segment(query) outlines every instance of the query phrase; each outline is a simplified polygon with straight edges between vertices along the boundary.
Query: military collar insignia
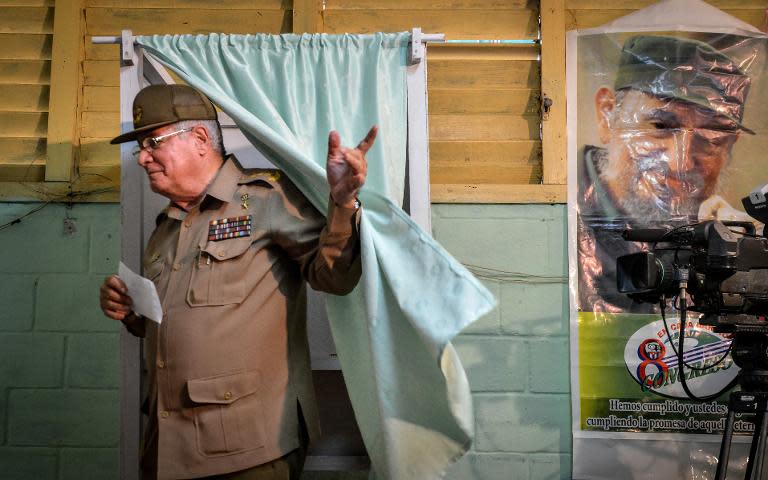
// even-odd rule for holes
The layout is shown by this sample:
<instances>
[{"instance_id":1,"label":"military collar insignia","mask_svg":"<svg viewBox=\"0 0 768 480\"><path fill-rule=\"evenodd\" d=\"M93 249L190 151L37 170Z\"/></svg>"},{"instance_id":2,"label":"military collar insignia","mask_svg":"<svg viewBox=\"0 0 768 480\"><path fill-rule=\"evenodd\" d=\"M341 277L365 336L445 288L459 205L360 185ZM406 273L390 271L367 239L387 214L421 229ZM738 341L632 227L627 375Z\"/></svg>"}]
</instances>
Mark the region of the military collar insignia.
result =
<instances>
[{"instance_id":1,"label":"military collar insignia","mask_svg":"<svg viewBox=\"0 0 768 480\"><path fill-rule=\"evenodd\" d=\"M266 182L268 184L273 184L278 182L281 177L281 173L279 170L271 169L249 169L249 170L242 172L238 183L242 185L258 181Z\"/></svg>"},{"instance_id":2,"label":"military collar insignia","mask_svg":"<svg viewBox=\"0 0 768 480\"><path fill-rule=\"evenodd\" d=\"M208 241L218 241L227 239L243 237L251 235L252 227L252 215L243 215L245 216L231 217L209 221Z\"/></svg>"}]
</instances>

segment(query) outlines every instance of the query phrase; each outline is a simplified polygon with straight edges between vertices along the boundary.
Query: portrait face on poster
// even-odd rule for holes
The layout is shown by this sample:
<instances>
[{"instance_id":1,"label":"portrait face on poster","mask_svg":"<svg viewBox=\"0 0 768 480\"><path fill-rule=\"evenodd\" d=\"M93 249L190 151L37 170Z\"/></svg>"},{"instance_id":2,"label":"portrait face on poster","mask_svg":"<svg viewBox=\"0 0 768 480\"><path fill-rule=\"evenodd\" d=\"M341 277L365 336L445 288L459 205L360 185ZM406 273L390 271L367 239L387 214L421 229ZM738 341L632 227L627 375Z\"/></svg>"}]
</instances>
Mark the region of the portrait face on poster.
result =
<instances>
[{"instance_id":1,"label":"portrait face on poster","mask_svg":"<svg viewBox=\"0 0 768 480\"><path fill-rule=\"evenodd\" d=\"M578 149L576 169L577 197L578 311L611 313L653 311L653 305L639 305L617 291L615 265L618 256L639 251L643 246L623 241L620 233L627 228L650 227L670 228L707 219L746 219L739 202L760 182L768 182L768 173L760 169L768 143L765 133L768 114L765 89L760 88L765 62L765 39L730 35L683 32L655 33L586 34L578 39L576 144Z\"/></svg>"}]
</instances>

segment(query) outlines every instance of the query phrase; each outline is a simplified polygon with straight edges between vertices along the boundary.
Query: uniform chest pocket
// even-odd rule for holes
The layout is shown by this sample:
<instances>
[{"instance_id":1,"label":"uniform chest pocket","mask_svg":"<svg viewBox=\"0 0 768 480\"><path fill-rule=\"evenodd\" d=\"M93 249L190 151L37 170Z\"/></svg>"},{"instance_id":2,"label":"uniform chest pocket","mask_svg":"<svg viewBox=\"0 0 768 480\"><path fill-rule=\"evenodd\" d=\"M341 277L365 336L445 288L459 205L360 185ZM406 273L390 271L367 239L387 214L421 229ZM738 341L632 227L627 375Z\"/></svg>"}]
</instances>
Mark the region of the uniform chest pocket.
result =
<instances>
[{"instance_id":1,"label":"uniform chest pocket","mask_svg":"<svg viewBox=\"0 0 768 480\"><path fill-rule=\"evenodd\" d=\"M249 249L251 242L250 236L218 241L210 241L201 246L190 277L190 282L187 294L187 301L190 306L215 306L241 303L245 296L246 277L250 260Z\"/></svg>"}]
</instances>

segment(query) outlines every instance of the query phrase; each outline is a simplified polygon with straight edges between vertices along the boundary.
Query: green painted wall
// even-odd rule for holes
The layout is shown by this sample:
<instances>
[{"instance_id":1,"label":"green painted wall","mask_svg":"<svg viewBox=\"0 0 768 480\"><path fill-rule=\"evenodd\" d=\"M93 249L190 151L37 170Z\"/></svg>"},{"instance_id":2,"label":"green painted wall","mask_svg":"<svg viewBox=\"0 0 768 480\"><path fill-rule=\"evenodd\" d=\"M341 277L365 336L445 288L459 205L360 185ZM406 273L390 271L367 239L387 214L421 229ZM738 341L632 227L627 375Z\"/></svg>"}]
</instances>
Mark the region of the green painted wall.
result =
<instances>
[{"instance_id":1,"label":"green painted wall","mask_svg":"<svg viewBox=\"0 0 768 480\"><path fill-rule=\"evenodd\" d=\"M481 274L480 278L499 300L499 307L464 331L454 343L467 373L472 391L475 414L475 442L471 451L449 473L448 480L537 480L570 478L571 428L569 372L567 261L567 219L565 205L433 205L433 230L435 238L463 264L495 270L493 275Z\"/></svg>"},{"instance_id":2,"label":"green painted wall","mask_svg":"<svg viewBox=\"0 0 768 480\"><path fill-rule=\"evenodd\" d=\"M106 275L116 270L119 253L119 207L115 205L75 205L71 208L53 204L0 231L0 336L0 480L106 479L117 478L118 466L119 416L118 403L119 360L118 325L102 316L98 306L98 287ZM0 203L0 226L19 217L41 204ZM63 224L68 217L76 230L65 235Z\"/></svg>"},{"instance_id":3,"label":"green painted wall","mask_svg":"<svg viewBox=\"0 0 768 480\"><path fill-rule=\"evenodd\" d=\"M118 398L118 326L100 314L96 292L105 275L115 271L119 254L119 207L115 205L51 205L0 232L0 401L0 480L117 478L119 433ZM500 307L468 328L454 343L468 372L476 416L476 440L471 453L448 472L448 480L570 479L571 430L570 421L568 323L566 235L566 208L562 205L434 205L433 212L434 236L464 264L501 271L481 279L499 299ZM0 225L17 218L40 204L0 204ZM74 219L76 233L64 234L62 224L67 217ZM361 478L361 474L336 474L333 479ZM305 478L331 478L318 472Z\"/></svg>"}]
</instances>

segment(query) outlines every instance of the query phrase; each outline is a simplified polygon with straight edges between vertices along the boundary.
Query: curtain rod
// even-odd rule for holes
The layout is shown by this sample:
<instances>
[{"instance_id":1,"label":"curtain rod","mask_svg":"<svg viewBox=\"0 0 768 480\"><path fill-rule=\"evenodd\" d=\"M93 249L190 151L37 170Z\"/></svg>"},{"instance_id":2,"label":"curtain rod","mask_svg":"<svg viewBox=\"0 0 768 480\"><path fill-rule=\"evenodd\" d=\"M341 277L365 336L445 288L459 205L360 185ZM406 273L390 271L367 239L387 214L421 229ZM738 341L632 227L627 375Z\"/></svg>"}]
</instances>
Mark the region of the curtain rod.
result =
<instances>
[{"instance_id":1,"label":"curtain rod","mask_svg":"<svg viewBox=\"0 0 768 480\"><path fill-rule=\"evenodd\" d=\"M91 37L92 44L121 44L121 56L120 54L121 65L132 65L133 61L135 37L133 35L131 30L122 30L121 36L95 36ZM445 42L445 35L440 33L434 34L426 34L422 32L420 27L414 27L411 32L411 38L408 64L413 65L418 64L424 58L425 52L425 44L429 42Z\"/></svg>"},{"instance_id":2,"label":"curtain rod","mask_svg":"<svg viewBox=\"0 0 768 480\"><path fill-rule=\"evenodd\" d=\"M92 44L118 44L122 43L123 37L121 36L91 36ZM430 42L446 42L444 34L427 34L421 33L421 42L425 43ZM131 35L131 41L135 43L134 37ZM448 40L447 42L456 42L454 41ZM467 41L460 41L463 42L469 42Z\"/></svg>"}]
</instances>

